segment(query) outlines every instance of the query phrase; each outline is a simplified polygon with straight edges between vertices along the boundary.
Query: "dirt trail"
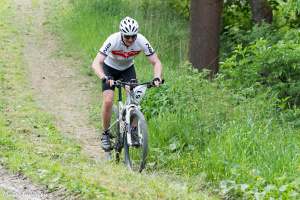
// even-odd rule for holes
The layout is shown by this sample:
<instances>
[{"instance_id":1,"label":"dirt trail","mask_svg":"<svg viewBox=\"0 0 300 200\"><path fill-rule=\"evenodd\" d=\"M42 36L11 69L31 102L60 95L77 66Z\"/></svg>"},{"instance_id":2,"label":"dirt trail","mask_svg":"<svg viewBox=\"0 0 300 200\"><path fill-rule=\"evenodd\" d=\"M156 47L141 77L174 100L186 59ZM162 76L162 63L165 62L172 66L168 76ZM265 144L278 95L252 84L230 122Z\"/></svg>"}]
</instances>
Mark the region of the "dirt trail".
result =
<instances>
[{"instance_id":1,"label":"dirt trail","mask_svg":"<svg viewBox=\"0 0 300 200\"><path fill-rule=\"evenodd\" d=\"M75 66L80 64L70 58L54 56L58 52L56 40L53 35L46 31L44 25L47 21L45 14L48 5L46 0L39 0L37 5L32 5L33 0L15 0L18 12L17 16L18 20L25 30L24 39L25 43L24 50L24 56L29 69L31 82L38 102L43 109L55 116L57 126L62 133L73 138L77 139L80 143L85 153L97 160L101 160L102 153L96 129L89 124L88 117L88 112L92 85L90 81L76 70Z\"/></svg>"},{"instance_id":2,"label":"dirt trail","mask_svg":"<svg viewBox=\"0 0 300 200\"><path fill-rule=\"evenodd\" d=\"M58 58L55 54L57 51L57 44L54 36L45 30L44 26L46 19L47 0L41 0L36 1L28 0L14 0L17 7L16 21L23 31L24 49L23 51L25 60L28 67L28 73L36 99L41 108L50 113L55 117L56 124L60 131L68 137L76 139L81 145L84 153L99 162L103 156L96 129L89 124L88 117L88 112L92 86L88 78L84 77L77 71L75 66L80 63L69 58ZM13 175L8 172L0 165L0 188L5 190L11 196L16 199L25 200L52 199L75 199L77 198L62 196L65 191L56 191L50 194L44 189L31 183L28 179L19 175Z\"/></svg>"},{"instance_id":3,"label":"dirt trail","mask_svg":"<svg viewBox=\"0 0 300 200\"><path fill-rule=\"evenodd\" d=\"M66 191L60 190L50 193L48 193L46 189L39 186L33 184L25 177L21 175L15 175L11 174L8 172L0 165L0 188L8 193L9 197L11 197L17 200L63 200L61 199L68 200L75 200L76 198L77 197L69 196L65 196L67 195Z\"/></svg>"},{"instance_id":4,"label":"dirt trail","mask_svg":"<svg viewBox=\"0 0 300 200\"><path fill-rule=\"evenodd\" d=\"M55 199L54 197L42 190L36 186L33 185L23 177L22 177L18 175L14 175L8 174L0 165L0 188L4 189L4 190L9 192L9 195L16 199L24 200L28 200L49 199Z\"/></svg>"}]
</instances>

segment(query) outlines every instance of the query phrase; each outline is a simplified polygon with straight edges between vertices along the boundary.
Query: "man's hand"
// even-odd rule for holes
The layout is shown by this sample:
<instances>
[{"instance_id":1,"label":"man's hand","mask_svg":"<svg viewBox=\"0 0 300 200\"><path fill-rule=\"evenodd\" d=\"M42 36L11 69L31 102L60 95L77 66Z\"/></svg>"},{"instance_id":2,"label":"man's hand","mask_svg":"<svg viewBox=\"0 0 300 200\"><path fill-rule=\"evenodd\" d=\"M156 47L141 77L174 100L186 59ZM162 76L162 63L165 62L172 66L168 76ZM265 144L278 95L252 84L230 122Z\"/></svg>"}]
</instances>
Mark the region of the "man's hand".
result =
<instances>
[{"instance_id":1,"label":"man's hand","mask_svg":"<svg viewBox=\"0 0 300 200\"><path fill-rule=\"evenodd\" d=\"M154 86L155 85L157 87L159 87L162 81L161 80L159 77L154 78L152 81Z\"/></svg>"},{"instance_id":2,"label":"man's hand","mask_svg":"<svg viewBox=\"0 0 300 200\"><path fill-rule=\"evenodd\" d=\"M104 76L102 79L102 81L105 81L108 85L109 83L110 87L112 87L114 83L114 81L112 77L110 76Z\"/></svg>"}]
</instances>

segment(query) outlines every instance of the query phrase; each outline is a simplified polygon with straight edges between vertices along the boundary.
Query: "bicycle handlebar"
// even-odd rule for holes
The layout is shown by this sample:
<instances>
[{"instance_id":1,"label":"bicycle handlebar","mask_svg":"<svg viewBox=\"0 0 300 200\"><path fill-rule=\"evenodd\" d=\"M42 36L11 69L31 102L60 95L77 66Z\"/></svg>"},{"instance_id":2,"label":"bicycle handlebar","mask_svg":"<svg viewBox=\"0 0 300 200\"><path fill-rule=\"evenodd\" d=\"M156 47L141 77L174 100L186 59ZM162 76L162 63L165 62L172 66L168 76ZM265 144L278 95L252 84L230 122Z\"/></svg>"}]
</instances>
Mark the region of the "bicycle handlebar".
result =
<instances>
[{"instance_id":1,"label":"bicycle handlebar","mask_svg":"<svg viewBox=\"0 0 300 200\"><path fill-rule=\"evenodd\" d=\"M113 80L113 85L117 87L121 87L128 86L132 89L135 87L139 86L140 85L147 85L147 88L155 87L155 85L153 81L143 82L145 83L129 82L125 82L118 80L114 81ZM161 82L161 84L164 84L164 78Z\"/></svg>"}]
</instances>

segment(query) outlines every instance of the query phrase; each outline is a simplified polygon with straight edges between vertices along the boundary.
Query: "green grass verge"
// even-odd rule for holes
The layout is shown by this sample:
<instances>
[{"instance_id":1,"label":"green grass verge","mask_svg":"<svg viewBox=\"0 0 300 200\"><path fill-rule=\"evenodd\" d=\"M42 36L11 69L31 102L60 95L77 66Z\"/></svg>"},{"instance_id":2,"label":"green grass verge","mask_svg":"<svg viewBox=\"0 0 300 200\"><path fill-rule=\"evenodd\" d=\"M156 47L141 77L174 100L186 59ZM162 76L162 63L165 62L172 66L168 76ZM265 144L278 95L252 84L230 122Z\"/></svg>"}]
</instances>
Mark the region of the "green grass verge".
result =
<instances>
[{"instance_id":1,"label":"green grass verge","mask_svg":"<svg viewBox=\"0 0 300 200\"><path fill-rule=\"evenodd\" d=\"M0 163L13 172L21 173L30 178L33 182L46 185L49 191L54 191L59 188L63 188L67 189L67 193L76 194L85 199L208 199L213 198L201 192L202 182L198 179L193 182L184 183L182 179L177 177L167 177L162 174L157 175L153 174L148 175L134 174L130 172L121 165L117 165L106 163L97 163L81 154L81 148L77 143L69 138L64 137L55 127L53 118L48 114L38 108L32 94L30 84L27 78L27 73L24 62L22 52L23 43L21 33L23 32L17 28L13 20L14 12L15 7L12 2L5 0L0 1L0 17L1 21L0 38L0 90L1 94L0 99Z\"/></svg>"},{"instance_id":2,"label":"green grass verge","mask_svg":"<svg viewBox=\"0 0 300 200\"><path fill-rule=\"evenodd\" d=\"M13 200L13 197L12 197L5 191L0 188L0 200Z\"/></svg>"}]
</instances>

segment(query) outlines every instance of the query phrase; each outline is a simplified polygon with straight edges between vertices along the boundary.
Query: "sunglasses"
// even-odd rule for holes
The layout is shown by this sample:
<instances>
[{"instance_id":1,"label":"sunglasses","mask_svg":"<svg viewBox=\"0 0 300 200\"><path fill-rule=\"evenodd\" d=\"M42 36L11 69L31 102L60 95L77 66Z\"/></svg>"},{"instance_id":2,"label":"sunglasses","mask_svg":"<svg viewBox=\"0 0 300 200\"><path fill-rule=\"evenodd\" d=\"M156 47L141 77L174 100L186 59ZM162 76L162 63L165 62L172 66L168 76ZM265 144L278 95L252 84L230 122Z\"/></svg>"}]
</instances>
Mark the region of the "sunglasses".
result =
<instances>
[{"instance_id":1,"label":"sunglasses","mask_svg":"<svg viewBox=\"0 0 300 200\"><path fill-rule=\"evenodd\" d=\"M124 38L128 40L128 39L132 38L134 41L136 39L137 35L124 35Z\"/></svg>"}]
</instances>

